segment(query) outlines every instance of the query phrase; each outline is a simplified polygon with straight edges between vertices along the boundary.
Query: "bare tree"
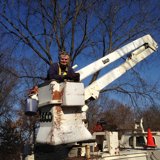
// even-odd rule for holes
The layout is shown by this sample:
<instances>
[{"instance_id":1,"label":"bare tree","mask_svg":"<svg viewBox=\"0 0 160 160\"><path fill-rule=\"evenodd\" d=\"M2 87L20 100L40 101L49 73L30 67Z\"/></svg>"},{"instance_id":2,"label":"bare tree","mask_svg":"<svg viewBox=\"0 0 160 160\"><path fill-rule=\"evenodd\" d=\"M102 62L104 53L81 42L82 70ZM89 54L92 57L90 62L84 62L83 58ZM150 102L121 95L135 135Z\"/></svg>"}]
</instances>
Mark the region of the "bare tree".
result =
<instances>
[{"instance_id":1,"label":"bare tree","mask_svg":"<svg viewBox=\"0 0 160 160\"><path fill-rule=\"evenodd\" d=\"M160 111L159 106L146 106L146 108L144 108L141 112L141 117L143 117L144 127L144 128L147 132L148 127L149 128L153 131L159 131L160 129L160 125L159 121Z\"/></svg>"},{"instance_id":2,"label":"bare tree","mask_svg":"<svg viewBox=\"0 0 160 160\"><path fill-rule=\"evenodd\" d=\"M159 17L156 16L156 12L158 11L159 6L158 2L153 3L149 0L147 4L143 1L121 1L121 3L118 1L110 1L102 3L102 7L99 11L99 7L96 12L101 23L99 27L99 36L98 34L97 39L99 38L100 51L100 55L106 55L122 46L126 43L142 35L150 33L151 34L158 38L159 37L155 36L159 29ZM155 98L159 92L159 88L157 84L157 79L154 84L150 85L146 79L145 79L140 71L144 65L140 65L142 66L131 70L130 74L126 74L125 78L121 80L121 79L115 83L104 89L102 92L109 92L113 91L125 95L122 97L129 97L132 102L132 105L137 106L139 102L142 102L142 98L146 103L155 103ZM92 77L92 81L96 80L99 74L99 71ZM146 61L144 64L148 66L150 62ZM157 38L156 41L159 42Z\"/></svg>"},{"instance_id":3,"label":"bare tree","mask_svg":"<svg viewBox=\"0 0 160 160\"><path fill-rule=\"evenodd\" d=\"M9 49L5 48L0 50L0 85L0 115L1 117L6 114L8 114L7 115L11 113L13 102L15 98L14 93L14 88L17 82L17 78L13 76L12 75L9 71L10 69L11 71L16 73L12 65L12 60L11 55L9 51ZM0 45L1 48L3 46L1 45Z\"/></svg>"},{"instance_id":4,"label":"bare tree","mask_svg":"<svg viewBox=\"0 0 160 160\"><path fill-rule=\"evenodd\" d=\"M133 108L130 106L125 105L122 103L117 101L117 100L106 98L104 94L103 96L103 100L102 98L92 104L90 104L91 106L89 109L88 114L89 126L91 130L97 122L101 120L103 120L105 124L105 128L103 129L110 130L117 130L130 129L130 130L134 128L134 123L135 117Z\"/></svg>"},{"instance_id":5,"label":"bare tree","mask_svg":"<svg viewBox=\"0 0 160 160\"><path fill-rule=\"evenodd\" d=\"M52 64L52 56L51 49L54 47L53 53L59 50L63 50L65 49L69 50L73 61L77 57L80 52L85 48L89 39L87 38L88 20L87 13L90 9L97 1L89 1L85 2L84 0L80 1L67 1L63 3L55 0L51 1L33 1L35 2L29 1L19 1L14 3L10 5L8 1L2 2L1 4L2 12L0 13L1 19L0 23L6 30L10 34L14 35L18 42L19 43L24 43L30 48L42 59L48 64ZM78 40L76 37L80 32ZM84 19L81 17L85 17ZM77 42L77 46L75 45Z\"/></svg>"},{"instance_id":6,"label":"bare tree","mask_svg":"<svg viewBox=\"0 0 160 160\"><path fill-rule=\"evenodd\" d=\"M15 55L14 61L17 65L13 67L9 61L10 56L6 57L6 52L2 52L2 47L0 47L0 79L1 83L0 92L0 115L8 112L13 106L14 99L24 102L27 90L32 85L40 83L45 77L47 66L53 63L57 59L55 58L60 50L67 50L70 54L72 58L71 61L72 64L81 58L84 59L88 57L94 60L108 54L129 42L145 34L151 34L159 43L159 22L160 16L159 11L160 5L159 1L155 1L147 0L147 4L145 0L138 1L126 0L108 0L68 0L64 1L52 0L48 1L36 0L32 1L28 0L23 0L11 1L5 0L0 2L0 26L3 30L3 36L5 36L9 43L15 45L11 53ZM154 104L159 97L159 89L156 84L150 84L139 71L143 65L134 69L122 79L105 88L102 92L105 93L120 93L124 98L129 97L133 105L137 106L143 101ZM89 125L91 129L99 117L105 118L108 122L116 125L120 128L131 127L128 122L132 123L135 116L129 106L119 103L116 100L108 102L102 95L100 102L97 104L91 103L88 113L89 119L92 122ZM14 124L14 128L12 128L14 131L18 130L23 142L31 135L32 123L34 124L36 120L29 120L24 116L23 111L19 109L20 111L15 113L17 117L16 121L10 121L12 118L4 120L3 127L5 123ZM91 83L97 79L101 72L98 72L94 74L89 83ZM22 56L18 57L20 51ZM19 103L23 108L24 104ZM147 61L144 66L148 65ZM3 129L6 131L7 127ZM17 133L13 135L16 137Z\"/></svg>"},{"instance_id":7,"label":"bare tree","mask_svg":"<svg viewBox=\"0 0 160 160\"><path fill-rule=\"evenodd\" d=\"M158 40L156 33L158 32L159 24L159 14L156 13L159 11L159 2L147 1L149 2L143 4L144 0L139 1L123 0L120 4L118 0L103 1L89 0L85 1L81 0L72 1L70 0L62 2L56 0L50 1L15 1L11 4L8 0L1 2L0 25L5 29L6 33L13 36L20 47L23 44L33 50L31 51L44 61L48 65L52 64L59 50L68 50L72 58L71 63L73 64L76 59L87 55L91 57L99 58L113 51L134 39L150 32ZM120 93L128 94L131 98L135 95L139 94L145 97L149 97L150 100L154 100L151 95L143 94L146 92L137 90L140 88L145 88L147 83L145 81L137 70L132 70L132 75L135 75L129 81L116 84L102 91L104 92L114 90ZM97 79L100 72L97 72L92 78L90 83ZM137 83L138 81L137 87L132 83L134 78ZM32 77L33 75L27 75L26 77ZM34 75L36 77L42 78L40 76ZM133 100L136 106L136 101Z\"/></svg>"}]
</instances>

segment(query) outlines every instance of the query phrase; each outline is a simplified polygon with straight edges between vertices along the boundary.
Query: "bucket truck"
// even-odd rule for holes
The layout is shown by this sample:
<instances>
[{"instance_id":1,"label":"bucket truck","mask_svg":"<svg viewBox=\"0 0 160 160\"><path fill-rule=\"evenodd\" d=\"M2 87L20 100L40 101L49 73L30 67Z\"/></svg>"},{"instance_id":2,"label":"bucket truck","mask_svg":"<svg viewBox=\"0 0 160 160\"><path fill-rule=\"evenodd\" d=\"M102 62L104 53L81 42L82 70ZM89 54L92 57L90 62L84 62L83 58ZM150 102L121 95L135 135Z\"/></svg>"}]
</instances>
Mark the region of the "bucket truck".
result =
<instances>
[{"instance_id":1,"label":"bucket truck","mask_svg":"<svg viewBox=\"0 0 160 160\"><path fill-rule=\"evenodd\" d=\"M87 129L83 120L86 119L83 109L87 100L93 99L97 99L101 90L121 76L130 69L153 53L158 48L157 44L150 35L146 35L133 41L119 49L94 62L83 68L77 71L77 73L80 73L80 81L100 70L115 61L124 56L128 55L124 63L123 63L116 68L107 73L101 77L85 88L83 82L74 82L68 81L60 83L54 81L44 83L38 86L38 90L36 90L27 103L27 108L26 113L31 113L36 111L36 104L40 113L40 127L37 134L36 141L37 143L44 144L56 145L67 144L77 142L84 141L92 139L92 135ZM37 98L32 97L39 97L37 102Z\"/></svg>"}]
</instances>

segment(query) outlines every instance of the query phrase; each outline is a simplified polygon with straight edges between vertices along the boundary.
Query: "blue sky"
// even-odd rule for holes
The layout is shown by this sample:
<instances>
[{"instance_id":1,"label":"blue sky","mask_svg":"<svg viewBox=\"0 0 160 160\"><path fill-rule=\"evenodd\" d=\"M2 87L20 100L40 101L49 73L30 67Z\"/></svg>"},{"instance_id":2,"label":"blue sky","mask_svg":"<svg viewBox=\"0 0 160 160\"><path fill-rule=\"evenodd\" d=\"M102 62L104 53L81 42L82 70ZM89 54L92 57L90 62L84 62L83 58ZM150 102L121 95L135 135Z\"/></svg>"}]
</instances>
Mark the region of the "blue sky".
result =
<instances>
[{"instance_id":1,"label":"blue sky","mask_svg":"<svg viewBox=\"0 0 160 160\"><path fill-rule=\"evenodd\" d=\"M112 30L113 28L113 36L110 40L112 40L113 44L113 49L121 43L130 33L130 32L134 34L140 33L134 37L138 38L143 35L148 34L152 34L157 42L159 42L159 27L155 28L154 24L150 20L153 16L158 17L159 13L158 4L159 4L157 0L149 1L140 6L139 4L144 1L136 1L133 3L131 3L135 5L124 5L122 10L118 14L111 18L112 14L113 14L117 11L118 7L116 9L115 4L122 4L117 1L106 1L106 2L99 14L102 15L105 20L105 25L98 26L96 32L90 35L90 40L98 42L96 48L91 46L85 49L80 56L77 57L74 64L78 64L76 71L94 61L102 56L103 46L101 36L106 31L105 35L106 45L106 49L109 45L109 35L107 31L112 28L108 28L113 25ZM160 62L160 58L158 52L147 58L147 60L141 63L135 67L135 70L138 70L141 76L145 79L151 84L152 84L160 79L160 75L158 70ZM17 56L21 58L26 56L29 59L33 60L33 56L36 60L35 52L22 44L20 44L13 53ZM41 29L42 25L40 17L36 15L38 19L33 19L33 16L29 22L29 26L32 30L35 35L43 33ZM79 21L77 23L77 31L75 35L75 45L79 44L83 36L82 34L81 25L85 23L83 22L84 17L80 17ZM88 14L89 19L88 24L89 27L87 31L89 32L98 22L98 17L93 11ZM57 61L57 47L55 41L54 41L50 49L52 57L54 62ZM129 24L127 22L129 21L123 21L130 15L138 13L140 10L144 14L139 14L139 18L138 16L133 16ZM119 62L116 62L112 65L108 66L103 70L101 74L105 73L116 66ZM70 38L71 32L68 33L65 45L66 43L67 52L70 48ZM117 81L125 82L128 77L133 73L129 71L130 72L123 76ZM21 20L25 20L25 13L27 10L23 9L27 6L23 6L21 12L20 16ZM135 25L139 19L142 23L136 28L137 32L130 28ZM18 14L14 13L17 11L12 3L11 10L13 6L14 12L13 16L9 11L6 15L10 15L12 17ZM144 16L145 16L152 10L149 17L148 21L143 22ZM147 26L151 27L148 32L142 30ZM90 81L88 77L84 82L86 84ZM50 30L51 25L47 24L47 30ZM157 9L153 10L155 6L153 5L157 2ZM39 60L40 65L45 63L41 60ZM66 30L71 26L71 22L67 26ZM112 9L109 13L109 8L112 4ZM13 22L17 22L16 19L12 18ZM21 25L22 30L26 33L24 28ZM124 27L120 28L120 27L116 28L116 27L121 25ZM41 43L44 45L44 38ZM121 1L123 5L126 1ZM33 45L37 45L34 42ZM96 51L93 54L92 51ZM99 6L94 9L96 10ZM37 47L40 51L42 50ZM36 62L37 64L37 59ZM44 71L44 66L43 69Z\"/></svg>"}]
</instances>

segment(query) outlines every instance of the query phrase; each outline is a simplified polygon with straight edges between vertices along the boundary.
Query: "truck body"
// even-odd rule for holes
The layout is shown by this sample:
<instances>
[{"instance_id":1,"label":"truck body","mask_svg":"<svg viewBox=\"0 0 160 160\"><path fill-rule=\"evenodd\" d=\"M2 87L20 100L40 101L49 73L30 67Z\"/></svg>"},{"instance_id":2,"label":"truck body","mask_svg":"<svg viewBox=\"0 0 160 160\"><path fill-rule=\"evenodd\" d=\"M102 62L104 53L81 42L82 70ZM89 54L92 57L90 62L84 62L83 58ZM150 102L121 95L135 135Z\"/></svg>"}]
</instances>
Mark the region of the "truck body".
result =
<instances>
[{"instance_id":1,"label":"truck body","mask_svg":"<svg viewBox=\"0 0 160 160\"><path fill-rule=\"evenodd\" d=\"M35 94L30 97L33 101L37 101L39 113L40 113L40 126L36 138L36 143L43 145L53 145L51 146L65 145L93 141L96 139L88 130L85 123L86 119L87 119L86 114L86 101L97 99L101 90L124 74L130 69L153 53L153 52L157 50L158 46L157 44L150 35L146 35L134 41L111 53L100 59L77 71L77 73L80 73L80 82L73 82L69 81L58 83L54 80L50 82L44 83L38 86L38 90ZM114 69L105 74L85 88L84 85L81 81L92 74L93 74L105 67L111 63L127 55L127 57L124 62ZM108 156L115 156L115 159L118 159L117 156L121 156L118 148L119 144L116 139L117 133L107 132L106 131L105 135L107 143L109 147L108 154L104 154L101 159L105 159L105 157L109 157L106 159L114 159ZM146 152L136 153L143 156L141 157L146 157L147 153ZM33 105L30 109L27 109L27 112L32 112ZM31 106L32 102L27 105ZM132 160L137 158L131 157ZM123 155L121 159L125 159Z\"/></svg>"}]
</instances>

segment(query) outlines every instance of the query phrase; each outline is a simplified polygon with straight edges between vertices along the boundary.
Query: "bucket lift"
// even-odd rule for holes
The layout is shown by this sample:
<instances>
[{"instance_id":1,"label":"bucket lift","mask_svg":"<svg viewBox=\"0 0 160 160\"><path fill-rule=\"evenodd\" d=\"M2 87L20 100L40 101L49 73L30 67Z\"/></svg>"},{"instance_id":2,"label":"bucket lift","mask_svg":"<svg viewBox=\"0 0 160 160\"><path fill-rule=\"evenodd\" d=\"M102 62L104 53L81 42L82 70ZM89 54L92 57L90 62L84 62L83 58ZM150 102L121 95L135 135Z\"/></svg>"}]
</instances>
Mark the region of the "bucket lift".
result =
<instances>
[{"instance_id":1,"label":"bucket lift","mask_svg":"<svg viewBox=\"0 0 160 160\"><path fill-rule=\"evenodd\" d=\"M108 65L113 62L124 56L129 54L129 55L125 62L116 68L107 73L101 77L85 88L82 82L66 82L58 83L54 81L42 84L38 86L38 91L30 97L31 101L33 96L34 97L38 96L38 109L40 112L40 127L36 138L36 142L42 144L58 145L63 144L67 144L75 142L84 141L92 139L92 135L87 129L83 121L86 119L85 113L81 110L85 105L85 101L92 99L97 99L101 90L108 85L118 78L141 61L146 58L155 51L156 51L158 47L156 42L152 38L149 34L134 41L111 53L100 59L77 71L77 73L80 73L80 81L100 70ZM35 106L29 101L27 108L27 113L32 113L32 109L33 107L35 112ZM35 100L36 98L32 99L35 105Z\"/></svg>"}]
</instances>

